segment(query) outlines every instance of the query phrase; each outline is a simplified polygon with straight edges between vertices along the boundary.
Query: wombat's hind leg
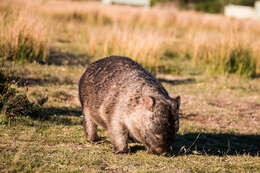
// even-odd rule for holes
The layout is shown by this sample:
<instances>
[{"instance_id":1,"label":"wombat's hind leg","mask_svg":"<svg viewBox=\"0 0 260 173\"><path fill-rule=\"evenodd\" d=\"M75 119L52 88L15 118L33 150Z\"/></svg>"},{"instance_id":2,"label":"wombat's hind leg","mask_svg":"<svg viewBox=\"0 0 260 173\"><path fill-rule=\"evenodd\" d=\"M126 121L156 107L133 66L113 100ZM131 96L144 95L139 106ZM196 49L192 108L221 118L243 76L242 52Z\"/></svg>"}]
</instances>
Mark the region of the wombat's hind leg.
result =
<instances>
[{"instance_id":1,"label":"wombat's hind leg","mask_svg":"<svg viewBox=\"0 0 260 173\"><path fill-rule=\"evenodd\" d=\"M117 123L113 125L109 128L109 136L111 140L111 142L114 148L116 154L124 153L128 153L128 131L121 125L118 124L120 123Z\"/></svg>"},{"instance_id":2,"label":"wombat's hind leg","mask_svg":"<svg viewBox=\"0 0 260 173\"><path fill-rule=\"evenodd\" d=\"M83 125L85 134L88 141L92 142L96 142L100 140L100 139L97 133L97 126L91 119L86 111L83 111Z\"/></svg>"}]
</instances>

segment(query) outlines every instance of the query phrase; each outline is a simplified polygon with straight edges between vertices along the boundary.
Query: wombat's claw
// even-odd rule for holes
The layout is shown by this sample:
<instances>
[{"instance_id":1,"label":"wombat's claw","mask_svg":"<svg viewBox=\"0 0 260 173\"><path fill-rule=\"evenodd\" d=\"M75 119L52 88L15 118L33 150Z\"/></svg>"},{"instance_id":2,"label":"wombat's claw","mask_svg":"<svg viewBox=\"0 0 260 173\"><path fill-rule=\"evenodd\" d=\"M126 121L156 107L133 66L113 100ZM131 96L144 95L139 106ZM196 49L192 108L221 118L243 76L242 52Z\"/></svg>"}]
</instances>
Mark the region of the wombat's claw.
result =
<instances>
[{"instance_id":1,"label":"wombat's claw","mask_svg":"<svg viewBox=\"0 0 260 173\"><path fill-rule=\"evenodd\" d=\"M127 154L128 152L128 148L127 150L115 151L116 154Z\"/></svg>"},{"instance_id":2,"label":"wombat's claw","mask_svg":"<svg viewBox=\"0 0 260 173\"><path fill-rule=\"evenodd\" d=\"M107 142L107 140L106 139L102 139L100 138L99 140L94 142L95 144L99 144Z\"/></svg>"}]
</instances>

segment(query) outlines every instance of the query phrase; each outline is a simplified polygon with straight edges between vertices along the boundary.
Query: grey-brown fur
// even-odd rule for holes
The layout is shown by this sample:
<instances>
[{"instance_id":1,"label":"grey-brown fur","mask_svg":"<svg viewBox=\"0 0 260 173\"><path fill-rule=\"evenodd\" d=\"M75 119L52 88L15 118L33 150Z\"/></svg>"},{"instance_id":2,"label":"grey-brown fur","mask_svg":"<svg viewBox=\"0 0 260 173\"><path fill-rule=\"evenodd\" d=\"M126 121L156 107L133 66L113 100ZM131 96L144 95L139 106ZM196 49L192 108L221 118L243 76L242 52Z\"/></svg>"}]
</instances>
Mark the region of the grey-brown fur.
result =
<instances>
[{"instance_id":1,"label":"grey-brown fur","mask_svg":"<svg viewBox=\"0 0 260 173\"><path fill-rule=\"evenodd\" d=\"M90 65L82 76L79 82L79 96L82 107L83 119L83 125L86 136L88 140L93 142L99 140L97 133L97 124L106 129L110 138L116 153L123 153L128 151L127 143L129 135L142 142L150 153L162 154L168 151L172 145L179 127L179 117L178 113L180 102L180 96L174 99L170 97L160 82L149 73L140 65L129 58L113 56L96 61Z\"/></svg>"}]
</instances>

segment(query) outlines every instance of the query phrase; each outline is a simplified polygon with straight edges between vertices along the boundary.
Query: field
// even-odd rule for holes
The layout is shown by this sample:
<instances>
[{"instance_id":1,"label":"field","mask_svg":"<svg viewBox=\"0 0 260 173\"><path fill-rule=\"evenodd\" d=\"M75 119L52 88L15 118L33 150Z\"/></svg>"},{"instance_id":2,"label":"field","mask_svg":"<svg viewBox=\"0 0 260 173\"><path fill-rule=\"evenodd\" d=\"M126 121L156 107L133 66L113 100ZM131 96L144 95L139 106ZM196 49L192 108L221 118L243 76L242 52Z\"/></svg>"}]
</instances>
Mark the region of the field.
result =
<instances>
[{"instance_id":1,"label":"field","mask_svg":"<svg viewBox=\"0 0 260 173\"><path fill-rule=\"evenodd\" d=\"M18 118L8 124L0 119L0 172L260 172L260 77L260 52L259 48L260 28L260 22L256 20L241 20L226 18L220 15L212 15L187 11L180 11L173 6L161 7L155 7L148 9L124 6L105 6L97 2L71 1L67 0L57 1L3 0L0 4L0 56L2 60L1 69L7 73L9 79L13 82L12 86L18 91L26 93L31 102L40 98L49 98L40 109L39 116ZM138 143L130 143L130 153L121 155L115 155L105 131L99 128L99 134L104 138L104 142L99 144L92 144L86 141L83 131L77 84L80 77L89 63L97 59L111 55L122 55L131 57L140 63L160 80L172 96L180 95L182 100L181 106L180 129L175 144L174 152L168 157L147 154L143 146Z\"/></svg>"}]
</instances>

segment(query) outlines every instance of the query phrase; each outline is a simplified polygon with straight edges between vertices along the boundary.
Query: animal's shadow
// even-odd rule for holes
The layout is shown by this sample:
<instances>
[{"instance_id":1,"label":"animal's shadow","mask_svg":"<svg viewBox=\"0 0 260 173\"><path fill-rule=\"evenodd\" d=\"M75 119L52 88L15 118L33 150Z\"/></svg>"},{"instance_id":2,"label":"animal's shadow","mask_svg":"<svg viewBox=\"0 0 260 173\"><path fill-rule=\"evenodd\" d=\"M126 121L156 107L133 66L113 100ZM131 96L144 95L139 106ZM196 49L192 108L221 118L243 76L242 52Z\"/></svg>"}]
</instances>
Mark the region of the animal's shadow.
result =
<instances>
[{"instance_id":1,"label":"animal's shadow","mask_svg":"<svg viewBox=\"0 0 260 173\"><path fill-rule=\"evenodd\" d=\"M212 133L188 133L186 134L177 136L175 144L175 149L173 153L175 155L191 154L208 155L218 156L231 155L244 155L244 154L252 156L259 156L260 152L260 136L258 135L235 134L225 133L218 134Z\"/></svg>"},{"instance_id":2,"label":"animal's shadow","mask_svg":"<svg viewBox=\"0 0 260 173\"><path fill-rule=\"evenodd\" d=\"M173 150L170 154L170 156L191 155L202 155L215 156L236 155L242 155L259 156L260 152L260 135L240 135L225 133L218 134L210 133L188 133L181 135L177 135ZM138 144L131 147L130 150L131 153L135 153L140 150L145 150L144 146Z\"/></svg>"}]
</instances>

